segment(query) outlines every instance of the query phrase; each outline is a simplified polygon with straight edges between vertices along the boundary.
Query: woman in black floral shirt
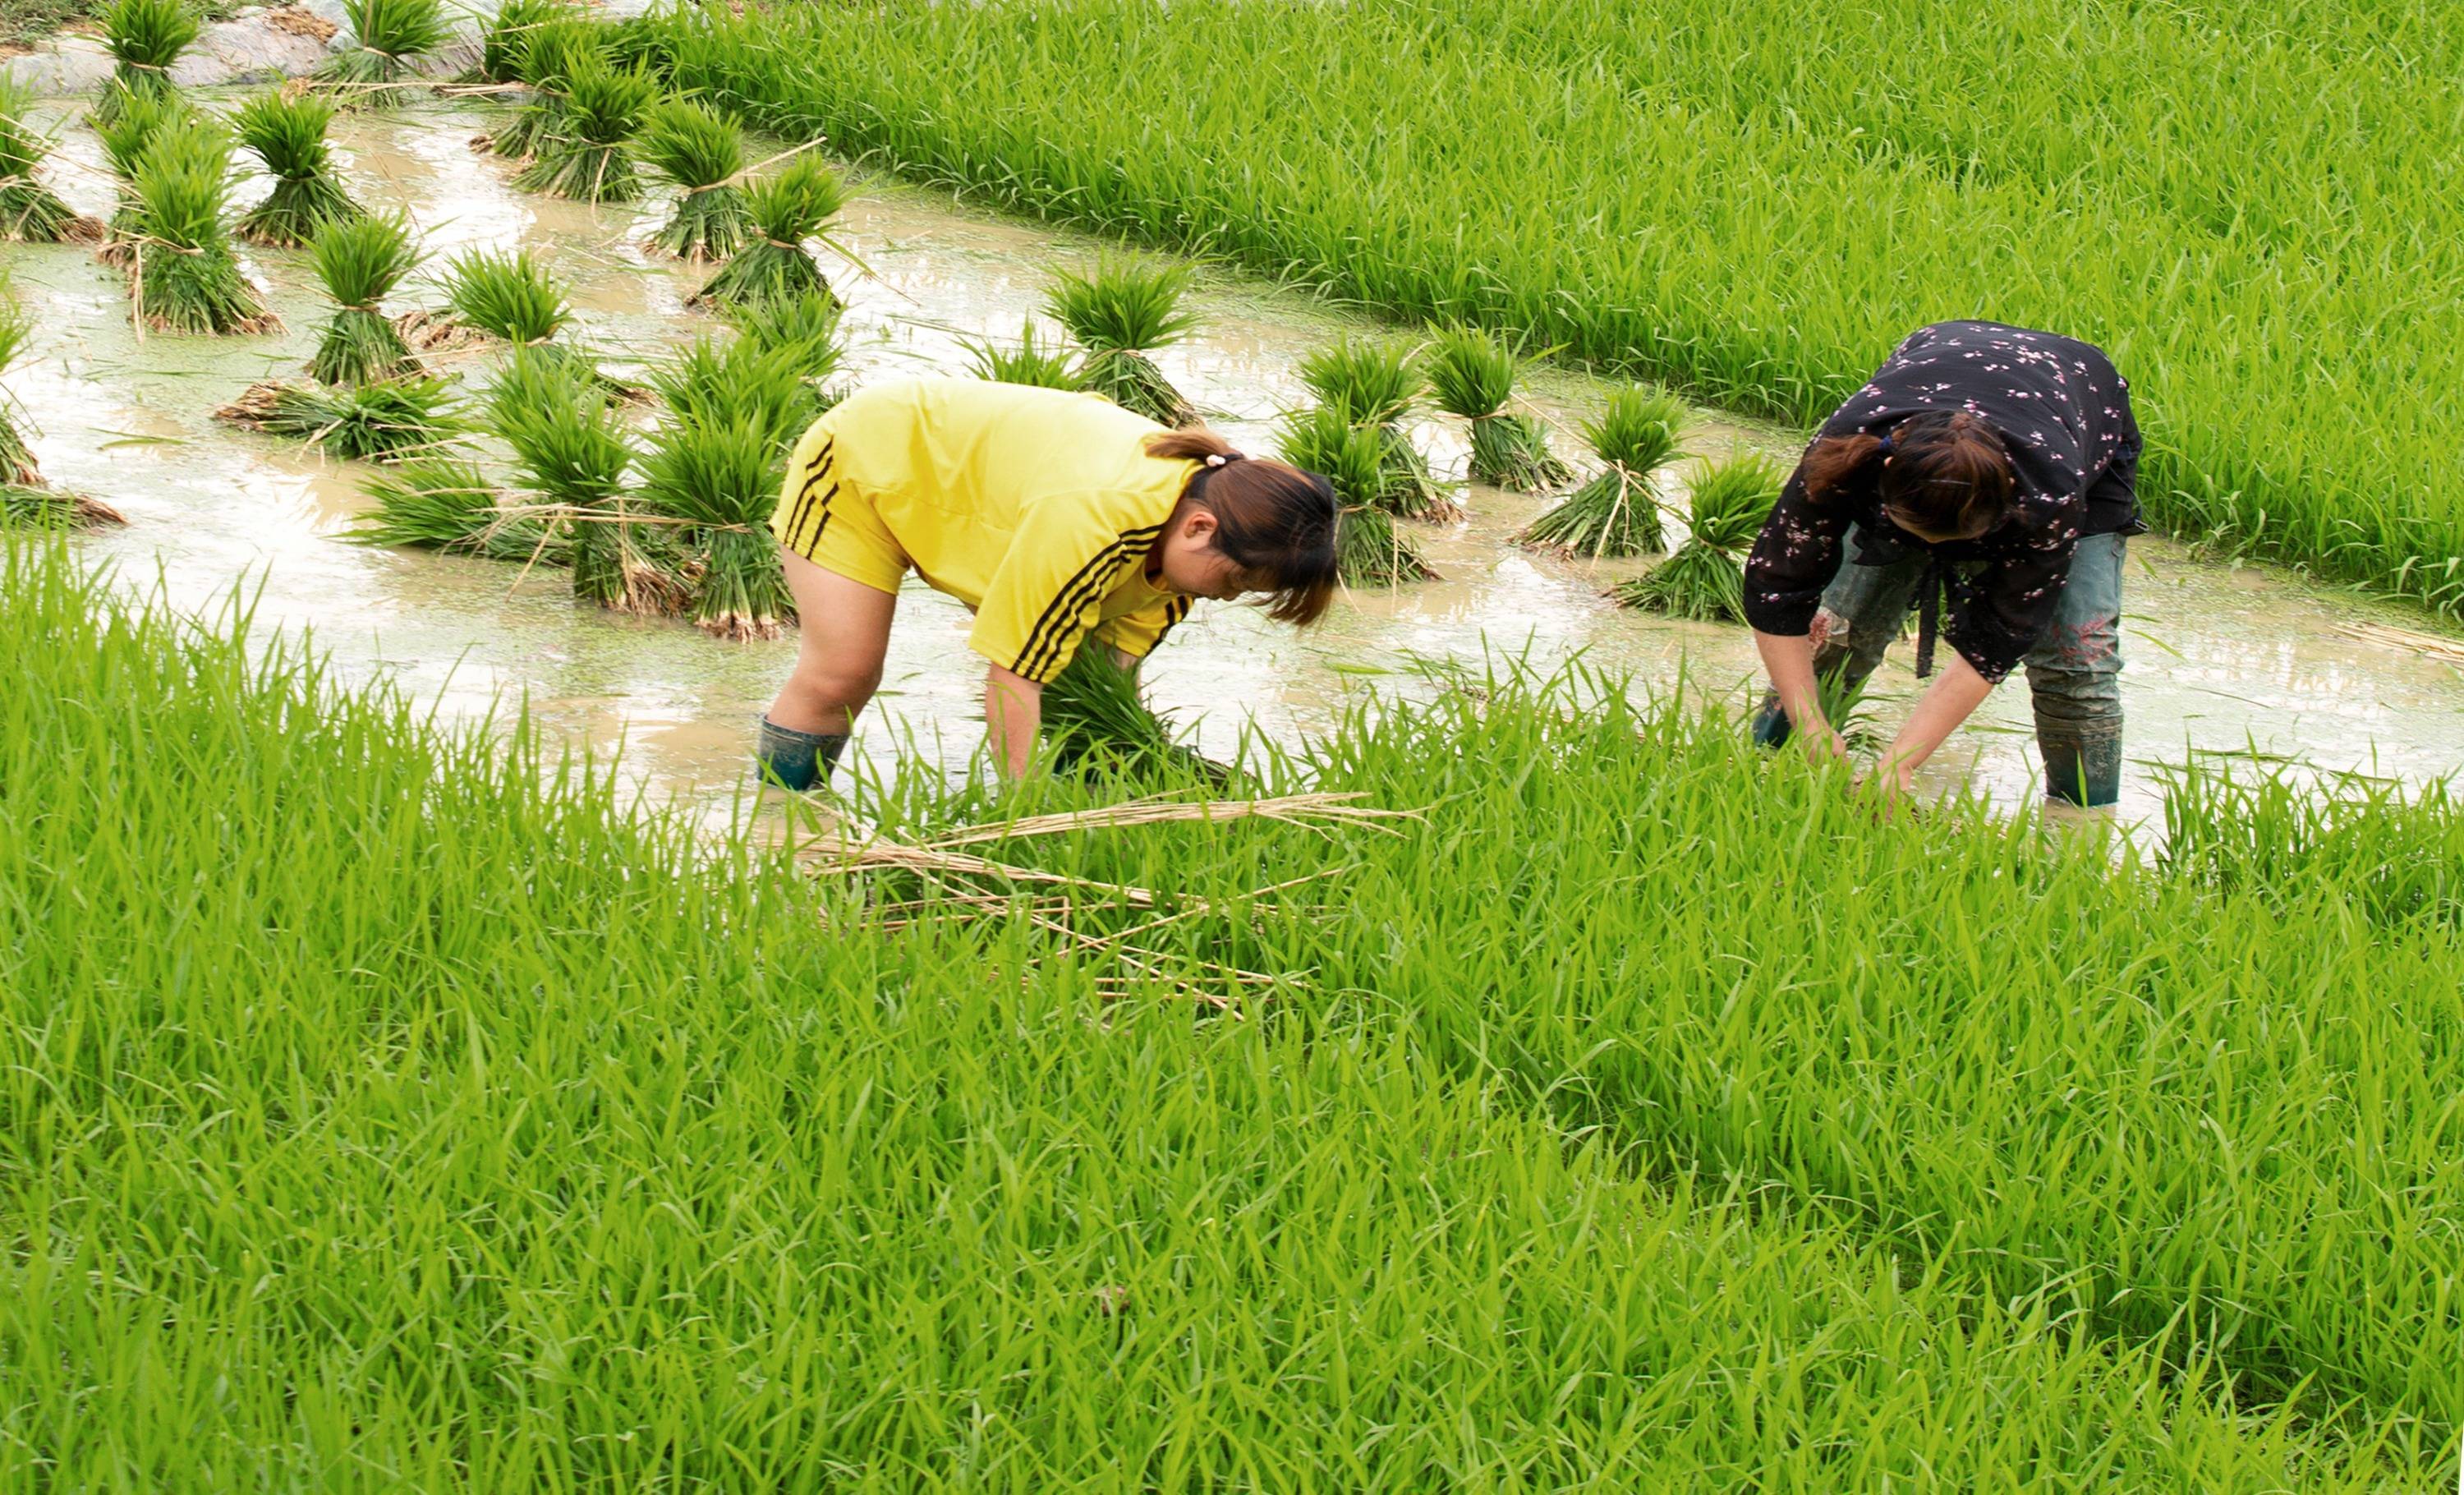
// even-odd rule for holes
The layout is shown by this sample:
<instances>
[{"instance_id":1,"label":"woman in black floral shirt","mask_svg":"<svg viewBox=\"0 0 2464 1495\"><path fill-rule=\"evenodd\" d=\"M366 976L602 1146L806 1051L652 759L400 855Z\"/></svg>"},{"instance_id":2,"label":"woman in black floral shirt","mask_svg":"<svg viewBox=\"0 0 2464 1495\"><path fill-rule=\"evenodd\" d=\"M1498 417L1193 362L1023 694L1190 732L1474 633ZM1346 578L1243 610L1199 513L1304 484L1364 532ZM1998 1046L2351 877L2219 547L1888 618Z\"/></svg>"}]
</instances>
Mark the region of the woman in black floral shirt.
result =
<instances>
[{"instance_id":1,"label":"woman in black floral shirt","mask_svg":"<svg viewBox=\"0 0 2464 1495\"><path fill-rule=\"evenodd\" d=\"M1802 732L1812 752L1845 758L1845 749L1822 712L1815 681L1836 676L1853 688L1876 669L1912 606L1922 610L1917 674L1930 674L1938 599L1948 600L1941 630L1956 656L1926 690L1881 761L1882 781L1897 790L2013 669L2026 665L2050 796L2079 805L2110 805L2118 797L2121 762L2119 613L2124 538L2143 531L2134 486L2141 444L2125 382L2099 348L2066 337L1979 320L1928 325L1905 339L1869 382L1827 421L1786 486L1747 563L1745 607L1771 685L1755 734L1768 746Z\"/></svg>"}]
</instances>

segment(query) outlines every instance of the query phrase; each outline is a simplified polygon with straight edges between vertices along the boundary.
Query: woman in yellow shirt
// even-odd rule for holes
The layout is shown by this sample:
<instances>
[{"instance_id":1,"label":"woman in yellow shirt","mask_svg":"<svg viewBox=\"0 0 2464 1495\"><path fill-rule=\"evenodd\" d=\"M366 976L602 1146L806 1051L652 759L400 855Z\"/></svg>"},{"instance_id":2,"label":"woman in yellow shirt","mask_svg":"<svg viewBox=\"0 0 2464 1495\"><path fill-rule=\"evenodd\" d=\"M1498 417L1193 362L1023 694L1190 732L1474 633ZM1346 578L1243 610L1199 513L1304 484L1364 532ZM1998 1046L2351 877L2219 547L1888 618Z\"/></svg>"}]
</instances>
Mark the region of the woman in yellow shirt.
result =
<instances>
[{"instance_id":1,"label":"woman in yellow shirt","mask_svg":"<svg viewBox=\"0 0 2464 1495\"><path fill-rule=\"evenodd\" d=\"M765 779L796 791L825 780L881 678L898 588L908 568L976 612L968 646L987 663L984 711L997 763L1014 777L1028 768L1041 720L1041 693L1088 639L1140 659L1187 613L1193 600L1267 593L1270 617L1302 626L1321 616L1335 587L1334 496L1326 479L1275 461L1244 458L1212 431L1170 431L1095 396L971 379L917 379L869 386L824 414L797 444L773 522L801 622L796 670L762 720L757 758Z\"/></svg>"}]
</instances>

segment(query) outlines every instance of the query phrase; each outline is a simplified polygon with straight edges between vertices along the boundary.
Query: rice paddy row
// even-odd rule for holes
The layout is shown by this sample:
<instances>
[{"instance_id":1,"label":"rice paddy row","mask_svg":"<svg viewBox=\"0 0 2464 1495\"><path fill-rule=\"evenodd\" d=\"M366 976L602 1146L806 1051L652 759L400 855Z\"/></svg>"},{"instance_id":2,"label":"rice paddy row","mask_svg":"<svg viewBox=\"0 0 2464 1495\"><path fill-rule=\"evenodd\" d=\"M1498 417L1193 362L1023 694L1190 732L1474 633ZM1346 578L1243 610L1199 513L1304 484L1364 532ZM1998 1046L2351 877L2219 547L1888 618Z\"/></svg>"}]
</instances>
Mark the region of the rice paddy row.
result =
<instances>
[{"instance_id":1,"label":"rice paddy row","mask_svg":"<svg viewBox=\"0 0 2464 1495\"><path fill-rule=\"evenodd\" d=\"M2159 522L2453 612L2464 607L2464 490L2457 486L2456 305L2426 289L2464 277L2464 240L2446 182L2464 58L2436 7L2309 2L2286 13L2098 4L2051 23L2016 5L1943 6L1838 18L1811 38L1787 6L1705 9L1693 0L1441 0L1285 9L1065 0L1038 6L782 7L737 19L703 9L650 23L675 79L789 135L827 134L837 146L1044 216L1206 252L1415 320L1468 320L1529 338L1596 368L1676 383L1717 404L1811 425L1847 395L1907 329L1946 315L1988 315L2097 340L2131 376L2150 442L2143 488Z\"/></svg>"},{"instance_id":2,"label":"rice paddy row","mask_svg":"<svg viewBox=\"0 0 2464 1495\"><path fill-rule=\"evenodd\" d=\"M2375 1488L2424 1484L2453 1465L2435 1432L2365 1408L2314 1423L2233 1373L2258 1343L2385 1330L2380 1368L2455 1327L2397 1287L2419 1258L2343 1251L2402 1200L2454 1197L2422 1167L2453 1120L2418 1097L2453 1089L2453 889L2368 887L2368 865L2453 866L2455 818L2444 808L2358 821L2365 846L2294 815L2192 797L2190 821L2237 830L2179 868L2106 868L1981 821L1853 833L1836 788L1673 715L1582 717L1530 681L1353 722L1297 770L1427 816L1401 832L1193 821L975 844L985 858L1161 889L1177 921L1100 894L916 907L912 873L813 881L742 833L713 847L525 733L441 730L408 702L336 687L308 655L106 598L60 549L0 539L0 635L27 675L0 713L0 1011L11 1044L0 1167L0 1487L11 1488ZM1887 887L1913 912L2026 894L2065 914L2050 947L1901 960L1914 930L1788 897L1767 873L1776 848L1827 887ZM2117 1340L2111 1287L2241 1248L2240 1270L2207 1285L2249 1314L2239 1337L2205 1314ZM874 797L889 832L918 843L956 821L1093 803L1060 780L1004 802L920 774ZM2213 986L2235 960L2281 961L2283 985ZM1269 887L1304 865L1339 867L1341 894ZM1964 1186L1987 1195L1957 1232L1925 1206ZM1220 1014L1227 966L1272 977ZM2352 1020L2287 1023L2299 995Z\"/></svg>"}]
</instances>

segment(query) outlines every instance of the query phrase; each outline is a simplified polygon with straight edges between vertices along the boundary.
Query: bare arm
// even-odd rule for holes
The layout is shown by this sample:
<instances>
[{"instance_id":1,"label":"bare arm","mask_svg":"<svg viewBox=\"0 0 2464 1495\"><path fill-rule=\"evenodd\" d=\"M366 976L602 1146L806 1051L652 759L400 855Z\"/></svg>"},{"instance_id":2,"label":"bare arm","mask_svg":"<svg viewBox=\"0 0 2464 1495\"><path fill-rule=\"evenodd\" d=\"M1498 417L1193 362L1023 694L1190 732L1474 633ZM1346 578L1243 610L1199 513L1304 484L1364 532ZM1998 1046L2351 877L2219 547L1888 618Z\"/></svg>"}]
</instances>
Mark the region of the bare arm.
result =
<instances>
[{"instance_id":1,"label":"bare arm","mask_svg":"<svg viewBox=\"0 0 2464 1495\"><path fill-rule=\"evenodd\" d=\"M1811 635L1774 635L1756 630L1754 637L1757 650L1792 726L1802 740L1804 750L1815 761L1848 759L1847 749L1822 710L1813 663L1816 645Z\"/></svg>"},{"instance_id":2,"label":"bare arm","mask_svg":"<svg viewBox=\"0 0 2464 1495\"><path fill-rule=\"evenodd\" d=\"M1955 655L1924 693L1879 765L1878 777L1886 787L1904 792L1915 769L1923 764L1990 694L1993 688L1964 656Z\"/></svg>"},{"instance_id":3,"label":"bare arm","mask_svg":"<svg viewBox=\"0 0 2464 1495\"><path fill-rule=\"evenodd\" d=\"M988 668L984 699L987 741L1002 773L1012 780L1023 779L1031 767L1041 723L1043 686L998 665Z\"/></svg>"}]
</instances>

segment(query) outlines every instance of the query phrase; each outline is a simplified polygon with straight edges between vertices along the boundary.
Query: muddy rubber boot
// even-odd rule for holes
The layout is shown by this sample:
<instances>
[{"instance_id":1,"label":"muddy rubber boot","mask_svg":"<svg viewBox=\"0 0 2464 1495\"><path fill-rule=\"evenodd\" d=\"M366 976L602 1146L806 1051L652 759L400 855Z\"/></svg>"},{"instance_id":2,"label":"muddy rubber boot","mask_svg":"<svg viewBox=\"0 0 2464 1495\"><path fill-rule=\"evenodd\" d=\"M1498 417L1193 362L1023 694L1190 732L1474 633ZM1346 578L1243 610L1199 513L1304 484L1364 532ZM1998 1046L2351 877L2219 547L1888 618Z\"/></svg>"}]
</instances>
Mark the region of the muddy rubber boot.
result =
<instances>
[{"instance_id":1,"label":"muddy rubber boot","mask_svg":"<svg viewBox=\"0 0 2464 1495\"><path fill-rule=\"evenodd\" d=\"M848 736L811 734L780 727L764 716L760 719L754 761L762 781L797 793L808 792L825 781L848 740Z\"/></svg>"},{"instance_id":2,"label":"muddy rubber boot","mask_svg":"<svg viewBox=\"0 0 2464 1495\"><path fill-rule=\"evenodd\" d=\"M1782 708L1776 691L1767 690L1759 709L1751 719L1751 739L1756 748L1776 749L1785 745L1792 736L1793 724Z\"/></svg>"},{"instance_id":3,"label":"muddy rubber boot","mask_svg":"<svg viewBox=\"0 0 2464 1495\"><path fill-rule=\"evenodd\" d=\"M2119 735L2087 739L2038 738L2048 798L2083 808L2106 808L2118 802L2123 759Z\"/></svg>"}]
</instances>

